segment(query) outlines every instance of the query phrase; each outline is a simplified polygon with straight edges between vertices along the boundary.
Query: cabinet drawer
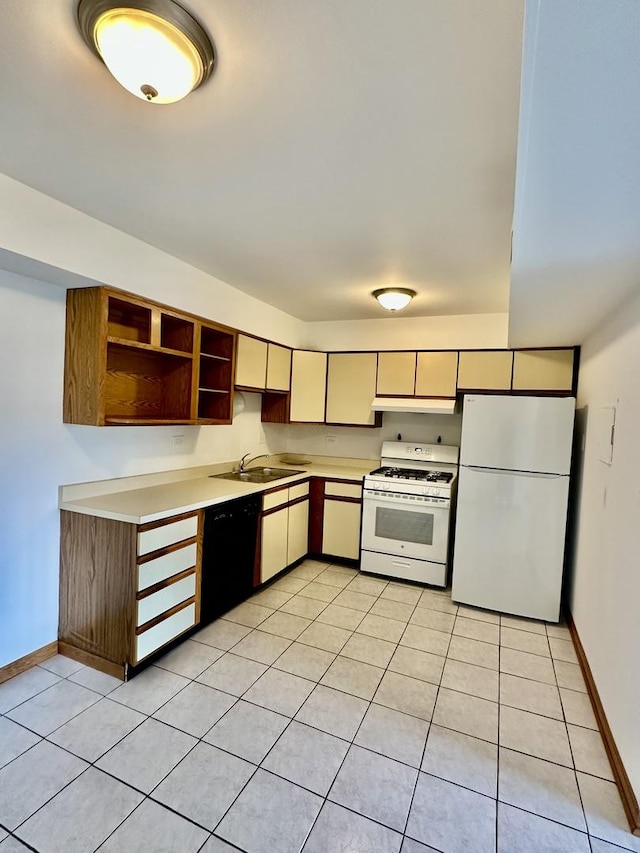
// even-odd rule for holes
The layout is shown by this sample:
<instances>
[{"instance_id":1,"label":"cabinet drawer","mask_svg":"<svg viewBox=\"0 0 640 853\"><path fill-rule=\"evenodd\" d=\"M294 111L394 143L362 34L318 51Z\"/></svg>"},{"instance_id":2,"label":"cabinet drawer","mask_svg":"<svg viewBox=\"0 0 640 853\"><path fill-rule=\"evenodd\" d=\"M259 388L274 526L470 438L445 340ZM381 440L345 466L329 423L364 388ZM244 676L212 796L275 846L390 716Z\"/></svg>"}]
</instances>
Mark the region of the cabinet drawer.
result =
<instances>
[{"instance_id":1,"label":"cabinet drawer","mask_svg":"<svg viewBox=\"0 0 640 853\"><path fill-rule=\"evenodd\" d=\"M150 620L195 595L196 587L196 573L194 572L189 576L145 597L137 602L137 616L136 625L140 627Z\"/></svg>"},{"instance_id":2,"label":"cabinet drawer","mask_svg":"<svg viewBox=\"0 0 640 853\"><path fill-rule=\"evenodd\" d=\"M193 516L138 533L138 555L143 555L174 544L183 540L195 537L198 531L198 515Z\"/></svg>"},{"instance_id":3,"label":"cabinet drawer","mask_svg":"<svg viewBox=\"0 0 640 853\"><path fill-rule=\"evenodd\" d=\"M296 485L289 487L289 500L292 501L299 498L309 495L309 483L307 482Z\"/></svg>"},{"instance_id":4,"label":"cabinet drawer","mask_svg":"<svg viewBox=\"0 0 640 853\"><path fill-rule=\"evenodd\" d=\"M136 637L135 644L135 657L137 663L195 625L195 602L186 607Z\"/></svg>"},{"instance_id":5,"label":"cabinet drawer","mask_svg":"<svg viewBox=\"0 0 640 853\"><path fill-rule=\"evenodd\" d=\"M196 565L197 557L197 543L193 544L148 561L138 566L138 575L137 592L142 590Z\"/></svg>"},{"instance_id":6,"label":"cabinet drawer","mask_svg":"<svg viewBox=\"0 0 640 853\"><path fill-rule=\"evenodd\" d=\"M345 497L362 498L362 485L350 483L326 482L325 485L325 496L334 496Z\"/></svg>"},{"instance_id":7,"label":"cabinet drawer","mask_svg":"<svg viewBox=\"0 0 640 853\"><path fill-rule=\"evenodd\" d=\"M289 488L284 488L280 490L263 495L263 511L268 510L280 505L288 503L289 497Z\"/></svg>"}]
</instances>

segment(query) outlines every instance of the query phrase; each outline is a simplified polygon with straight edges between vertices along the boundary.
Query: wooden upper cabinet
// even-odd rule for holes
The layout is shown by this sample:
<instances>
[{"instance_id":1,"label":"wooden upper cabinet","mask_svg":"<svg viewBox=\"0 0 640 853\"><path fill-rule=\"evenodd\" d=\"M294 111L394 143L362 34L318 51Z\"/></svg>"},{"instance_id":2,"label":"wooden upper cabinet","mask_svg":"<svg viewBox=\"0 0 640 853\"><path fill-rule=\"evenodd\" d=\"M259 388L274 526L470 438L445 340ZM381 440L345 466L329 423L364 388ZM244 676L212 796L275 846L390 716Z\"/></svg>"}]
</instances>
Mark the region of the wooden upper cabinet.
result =
<instances>
[{"instance_id":1,"label":"wooden upper cabinet","mask_svg":"<svg viewBox=\"0 0 640 853\"><path fill-rule=\"evenodd\" d=\"M240 334L238 338L235 385L243 387L255 388L261 390L266 387L267 361L268 347L267 342L248 336Z\"/></svg>"},{"instance_id":2,"label":"wooden upper cabinet","mask_svg":"<svg viewBox=\"0 0 640 853\"><path fill-rule=\"evenodd\" d=\"M323 423L325 418L325 400L327 376L327 353L299 350L294 350L292 356L291 389L289 418L291 422Z\"/></svg>"},{"instance_id":3,"label":"wooden upper cabinet","mask_svg":"<svg viewBox=\"0 0 640 853\"><path fill-rule=\"evenodd\" d=\"M148 425L231 422L233 364L235 349L235 331L204 322L197 317L180 313L168 307L107 287L68 289L65 349L65 373L63 415L65 423L93 425Z\"/></svg>"},{"instance_id":4,"label":"wooden upper cabinet","mask_svg":"<svg viewBox=\"0 0 640 853\"><path fill-rule=\"evenodd\" d=\"M558 349L556 350L530 350L516 351L514 355L513 378L512 389L516 391L543 391L570 392L573 385L574 349Z\"/></svg>"},{"instance_id":5,"label":"wooden upper cabinet","mask_svg":"<svg viewBox=\"0 0 640 853\"><path fill-rule=\"evenodd\" d=\"M459 355L458 377L457 386L458 390L499 391L507 391L511 389L511 381L513 358L513 352L508 350L492 350L490 351L461 351Z\"/></svg>"},{"instance_id":6,"label":"wooden upper cabinet","mask_svg":"<svg viewBox=\"0 0 640 853\"><path fill-rule=\"evenodd\" d=\"M375 426L375 418L371 406L376 390L377 352L365 353L329 353L328 360L326 423Z\"/></svg>"},{"instance_id":7,"label":"wooden upper cabinet","mask_svg":"<svg viewBox=\"0 0 640 853\"><path fill-rule=\"evenodd\" d=\"M455 397L458 366L458 352L435 351L433 352L419 352L417 356L417 362L415 395L419 397Z\"/></svg>"},{"instance_id":8,"label":"wooden upper cabinet","mask_svg":"<svg viewBox=\"0 0 640 853\"><path fill-rule=\"evenodd\" d=\"M282 391L290 391L292 349L271 343L268 343L268 351L266 381L266 387L269 390Z\"/></svg>"},{"instance_id":9,"label":"wooden upper cabinet","mask_svg":"<svg viewBox=\"0 0 640 853\"><path fill-rule=\"evenodd\" d=\"M415 387L416 361L416 352L379 352L378 357L378 368L376 390L376 396L413 396Z\"/></svg>"}]
</instances>

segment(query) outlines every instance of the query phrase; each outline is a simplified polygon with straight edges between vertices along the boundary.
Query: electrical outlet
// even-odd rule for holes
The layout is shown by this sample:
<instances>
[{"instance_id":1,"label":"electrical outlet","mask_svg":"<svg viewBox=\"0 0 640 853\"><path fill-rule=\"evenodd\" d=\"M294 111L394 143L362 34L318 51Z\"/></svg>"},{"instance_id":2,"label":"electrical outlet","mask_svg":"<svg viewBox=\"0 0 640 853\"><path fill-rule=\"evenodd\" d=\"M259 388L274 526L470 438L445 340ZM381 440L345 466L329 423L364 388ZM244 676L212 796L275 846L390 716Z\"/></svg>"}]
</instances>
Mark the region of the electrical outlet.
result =
<instances>
[{"instance_id":1,"label":"electrical outlet","mask_svg":"<svg viewBox=\"0 0 640 853\"><path fill-rule=\"evenodd\" d=\"M184 444L185 436L184 434L176 434L172 436L172 445L175 446L180 446Z\"/></svg>"},{"instance_id":2,"label":"electrical outlet","mask_svg":"<svg viewBox=\"0 0 640 853\"><path fill-rule=\"evenodd\" d=\"M326 444L331 445L335 444L337 439L338 438L334 435L326 435Z\"/></svg>"},{"instance_id":3,"label":"electrical outlet","mask_svg":"<svg viewBox=\"0 0 640 853\"><path fill-rule=\"evenodd\" d=\"M262 447L266 446L266 436L264 430L265 429L261 429L259 435L258 441L258 445Z\"/></svg>"}]
</instances>

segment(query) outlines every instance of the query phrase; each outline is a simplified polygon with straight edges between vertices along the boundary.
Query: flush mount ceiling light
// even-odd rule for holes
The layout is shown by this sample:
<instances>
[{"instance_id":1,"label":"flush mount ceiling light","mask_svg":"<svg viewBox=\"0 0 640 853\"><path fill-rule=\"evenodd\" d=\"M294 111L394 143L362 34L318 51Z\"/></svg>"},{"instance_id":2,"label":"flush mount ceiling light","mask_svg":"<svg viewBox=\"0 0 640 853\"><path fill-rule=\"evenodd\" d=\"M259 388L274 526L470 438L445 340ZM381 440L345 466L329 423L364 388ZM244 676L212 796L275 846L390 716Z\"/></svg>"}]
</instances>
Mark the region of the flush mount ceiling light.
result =
<instances>
[{"instance_id":1,"label":"flush mount ceiling light","mask_svg":"<svg viewBox=\"0 0 640 853\"><path fill-rule=\"evenodd\" d=\"M390 311L396 311L405 308L416 295L416 291L410 289L390 287L375 290L372 294L384 308Z\"/></svg>"},{"instance_id":2,"label":"flush mount ceiling light","mask_svg":"<svg viewBox=\"0 0 640 853\"><path fill-rule=\"evenodd\" d=\"M213 70L215 62L214 46L200 23L184 8L172 0L80 0L77 10L78 25L85 40L123 87L139 98L160 104L173 103L183 98L207 80Z\"/></svg>"}]
</instances>

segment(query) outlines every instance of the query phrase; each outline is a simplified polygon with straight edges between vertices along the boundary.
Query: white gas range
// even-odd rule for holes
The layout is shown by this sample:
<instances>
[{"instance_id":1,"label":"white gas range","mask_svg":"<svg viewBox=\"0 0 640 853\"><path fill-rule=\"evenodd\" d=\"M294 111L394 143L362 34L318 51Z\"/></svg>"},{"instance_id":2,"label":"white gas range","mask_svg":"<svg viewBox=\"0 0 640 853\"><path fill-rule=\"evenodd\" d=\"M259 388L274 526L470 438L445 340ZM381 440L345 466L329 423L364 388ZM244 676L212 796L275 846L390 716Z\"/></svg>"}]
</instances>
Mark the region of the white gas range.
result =
<instances>
[{"instance_id":1,"label":"white gas range","mask_svg":"<svg viewBox=\"0 0 640 853\"><path fill-rule=\"evenodd\" d=\"M459 448L445 445L384 441L382 447L381 467L365 477L364 482L361 545L361 570L438 586L446 586L452 499L455 494Z\"/></svg>"}]
</instances>

